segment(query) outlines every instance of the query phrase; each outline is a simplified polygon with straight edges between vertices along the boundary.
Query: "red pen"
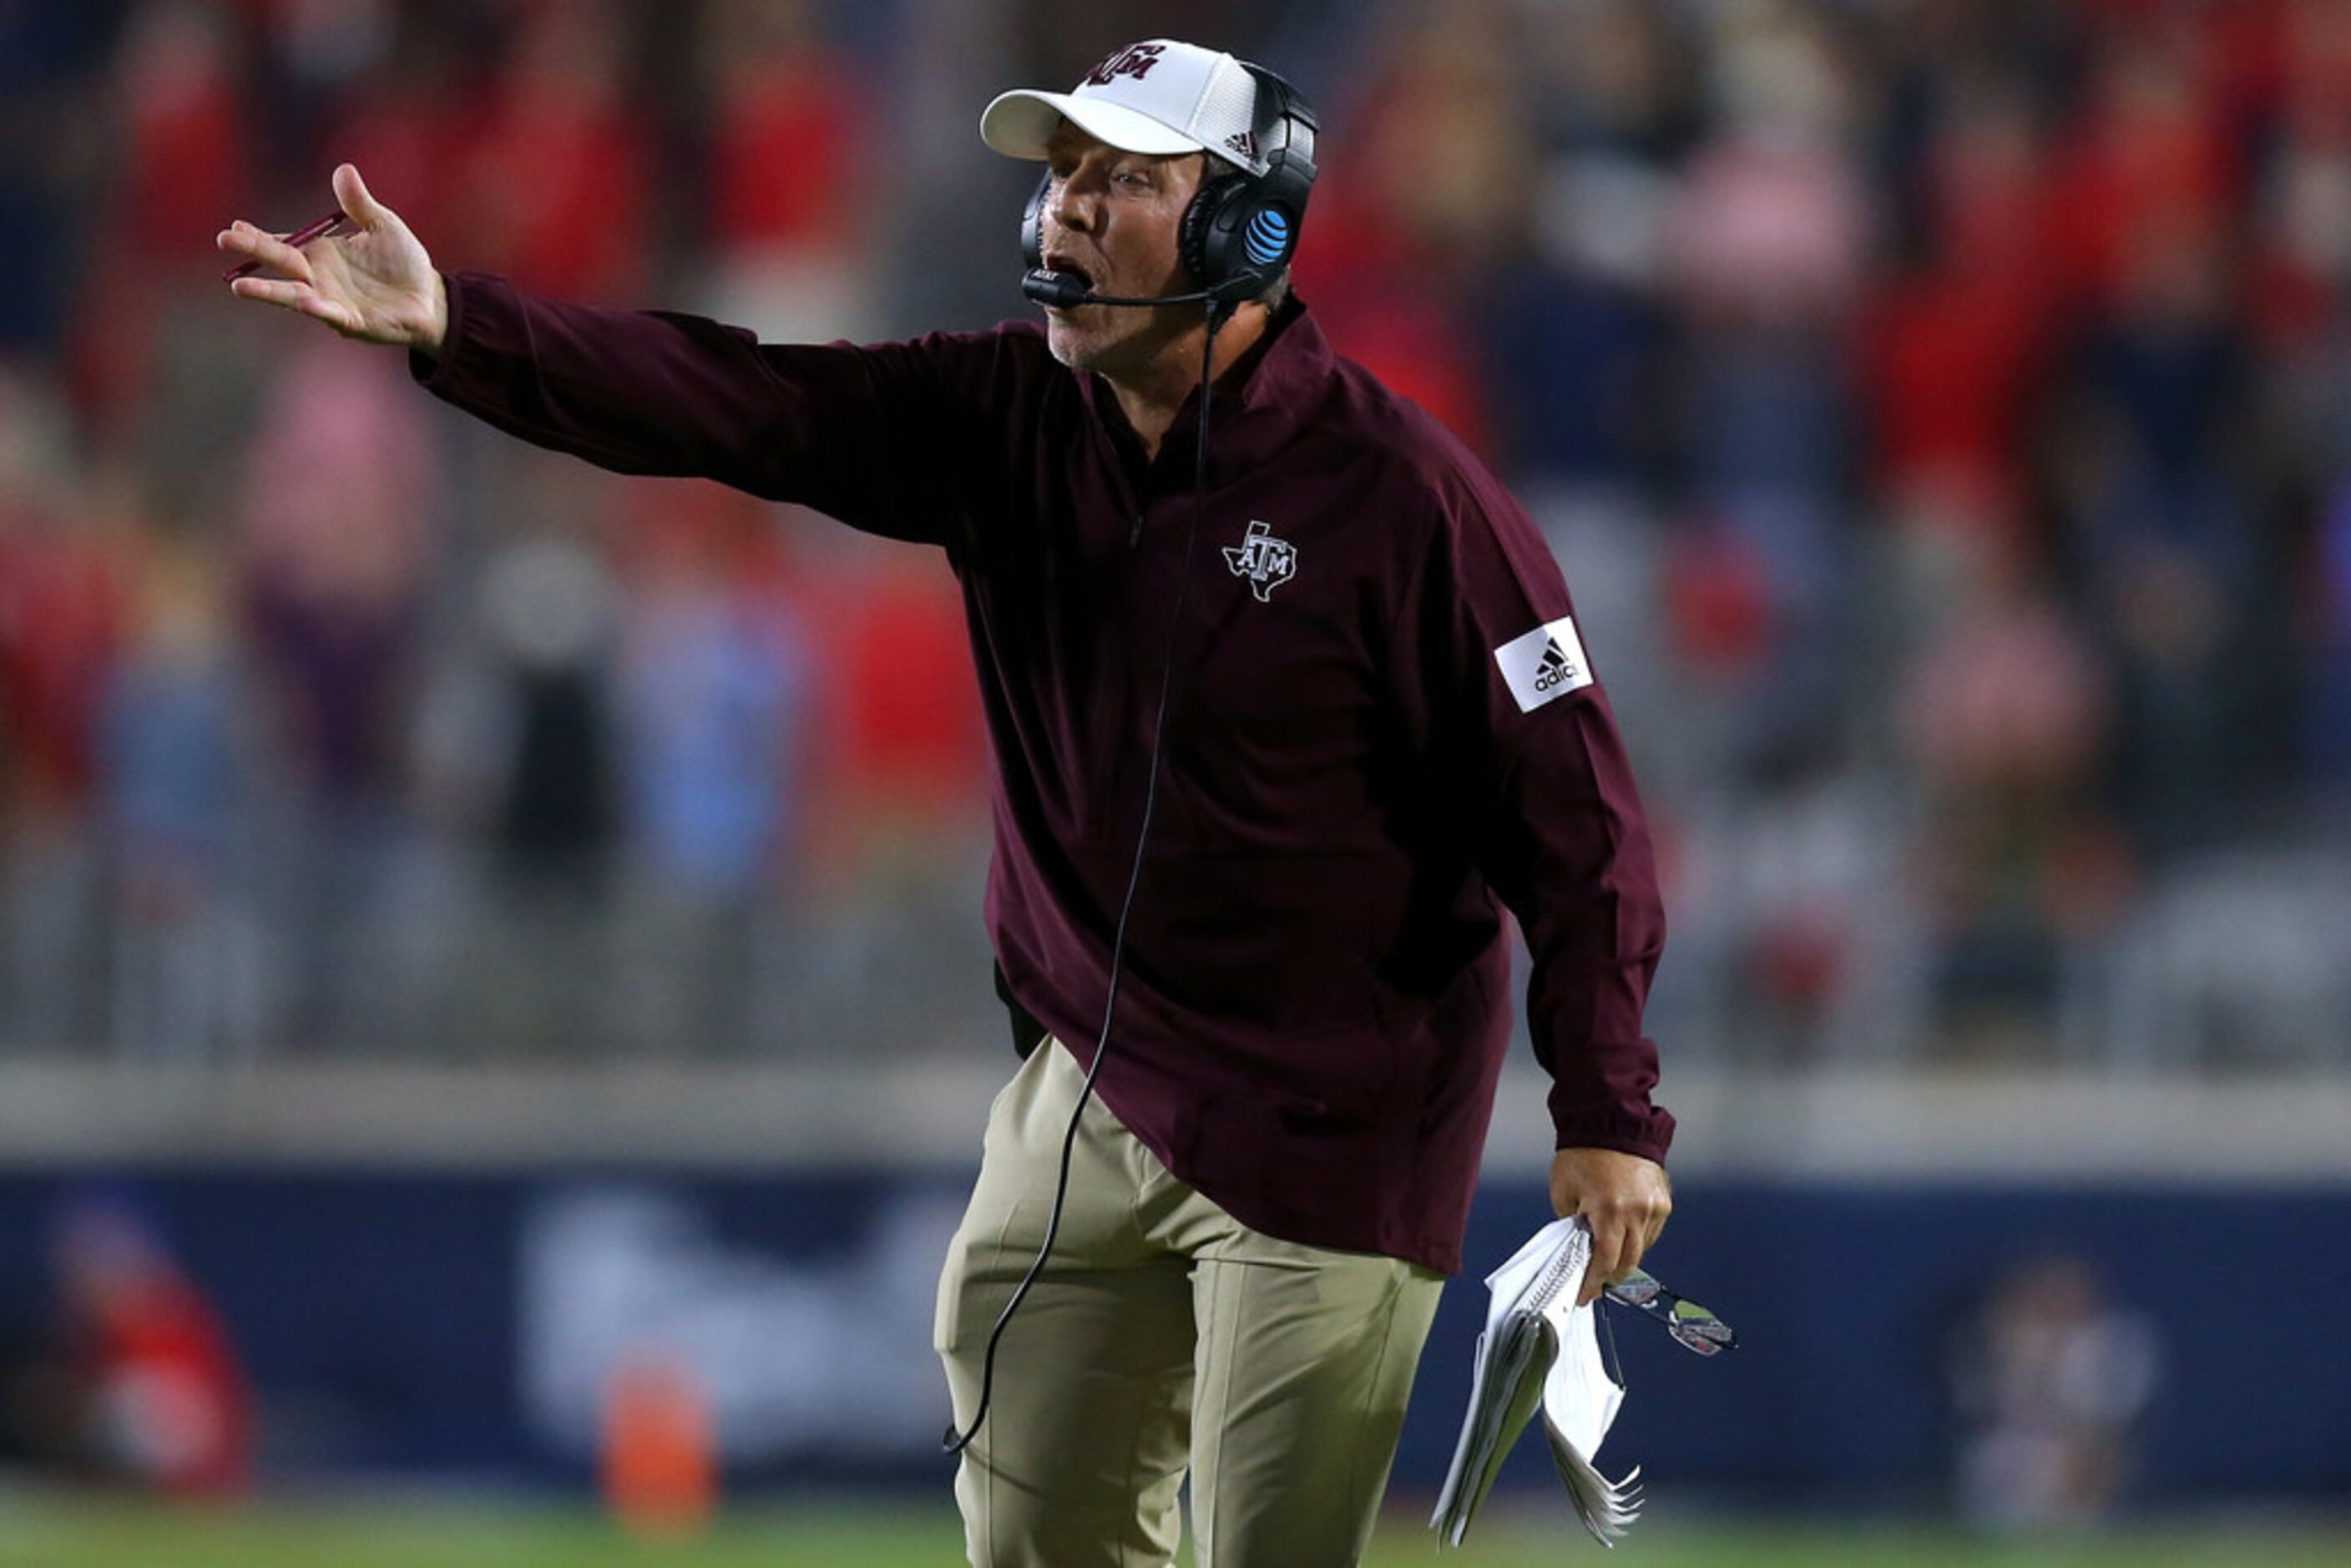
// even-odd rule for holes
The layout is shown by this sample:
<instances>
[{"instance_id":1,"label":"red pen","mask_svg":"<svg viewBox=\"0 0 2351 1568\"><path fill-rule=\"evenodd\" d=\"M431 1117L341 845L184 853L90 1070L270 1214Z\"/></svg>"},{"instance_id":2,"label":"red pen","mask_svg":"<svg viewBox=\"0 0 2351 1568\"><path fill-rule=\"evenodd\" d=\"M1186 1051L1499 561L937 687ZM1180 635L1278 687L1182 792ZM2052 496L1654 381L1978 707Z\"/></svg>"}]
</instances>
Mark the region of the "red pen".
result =
<instances>
[{"instance_id":1,"label":"red pen","mask_svg":"<svg viewBox=\"0 0 2351 1568\"><path fill-rule=\"evenodd\" d=\"M283 237L285 243L298 248L315 240L339 232L349 220L344 213L339 208ZM224 273L224 282L231 282L258 271L266 264L258 259L249 259Z\"/></svg>"}]
</instances>

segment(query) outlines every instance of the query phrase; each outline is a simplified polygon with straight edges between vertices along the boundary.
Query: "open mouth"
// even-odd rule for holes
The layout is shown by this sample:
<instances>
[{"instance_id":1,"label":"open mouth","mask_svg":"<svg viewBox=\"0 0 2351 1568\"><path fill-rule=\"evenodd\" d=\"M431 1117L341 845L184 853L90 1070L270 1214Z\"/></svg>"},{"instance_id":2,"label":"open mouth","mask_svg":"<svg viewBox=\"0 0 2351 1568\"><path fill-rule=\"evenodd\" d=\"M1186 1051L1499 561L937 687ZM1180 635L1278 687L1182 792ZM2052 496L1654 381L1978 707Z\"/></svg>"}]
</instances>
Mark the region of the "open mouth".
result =
<instances>
[{"instance_id":1,"label":"open mouth","mask_svg":"<svg viewBox=\"0 0 2351 1568\"><path fill-rule=\"evenodd\" d=\"M1049 270L1061 277L1073 279L1081 285L1091 293L1094 287L1094 278L1085 268L1066 260L1052 260L1048 263Z\"/></svg>"}]
</instances>

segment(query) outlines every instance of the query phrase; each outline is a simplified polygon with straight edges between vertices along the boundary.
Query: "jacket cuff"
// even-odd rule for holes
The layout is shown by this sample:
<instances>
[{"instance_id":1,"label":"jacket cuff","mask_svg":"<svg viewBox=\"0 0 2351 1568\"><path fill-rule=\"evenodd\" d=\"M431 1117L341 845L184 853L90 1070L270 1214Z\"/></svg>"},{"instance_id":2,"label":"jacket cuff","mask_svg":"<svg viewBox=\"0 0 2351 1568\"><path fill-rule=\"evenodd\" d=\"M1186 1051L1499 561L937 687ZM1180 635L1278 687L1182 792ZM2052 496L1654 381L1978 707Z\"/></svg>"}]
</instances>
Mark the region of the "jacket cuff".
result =
<instances>
[{"instance_id":1,"label":"jacket cuff","mask_svg":"<svg viewBox=\"0 0 2351 1568\"><path fill-rule=\"evenodd\" d=\"M447 320L439 355L432 356L413 348L408 354L408 367L413 382L430 391L443 392L460 377L451 366L464 357L469 322L466 308L472 288L465 274L442 273L446 299Z\"/></svg>"},{"instance_id":2,"label":"jacket cuff","mask_svg":"<svg viewBox=\"0 0 2351 1568\"><path fill-rule=\"evenodd\" d=\"M1569 1103L1556 1087L1548 1102L1556 1133L1555 1149L1591 1147L1611 1149L1664 1164L1673 1137L1677 1121L1668 1111L1649 1103L1645 1097L1635 1102Z\"/></svg>"}]
</instances>

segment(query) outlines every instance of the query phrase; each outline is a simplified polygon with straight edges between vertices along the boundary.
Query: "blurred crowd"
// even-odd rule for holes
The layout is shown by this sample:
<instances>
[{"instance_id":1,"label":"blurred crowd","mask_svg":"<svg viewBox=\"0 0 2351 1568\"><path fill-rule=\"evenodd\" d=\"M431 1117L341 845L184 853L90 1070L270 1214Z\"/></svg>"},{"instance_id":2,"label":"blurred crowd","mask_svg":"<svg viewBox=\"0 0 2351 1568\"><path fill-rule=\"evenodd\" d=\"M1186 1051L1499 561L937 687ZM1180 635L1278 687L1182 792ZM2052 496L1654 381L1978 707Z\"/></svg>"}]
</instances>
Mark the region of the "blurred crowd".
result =
<instances>
[{"instance_id":1,"label":"blurred crowd","mask_svg":"<svg viewBox=\"0 0 2351 1568\"><path fill-rule=\"evenodd\" d=\"M1669 1061L2077 1060L2130 1066L2322 1061L2351 1030L2351 75L2346 0L0 0L0 1050L186 1062L306 1054L767 1056L994 1041L977 902L986 768L954 586L938 559L703 485L619 480L472 428L411 388L403 361L225 296L210 237L232 215L289 230L325 209L331 166L352 160L438 260L572 298L703 310L780 338L885 337L1019 314L1014 221L1029 176L977 145L977 111L1003 85L1066 83L1123 38L1178 32L1282 68L1322 110L1326 141L1297 285L1337 346L1437 413L1510 480L1559 551L1656 818L1675 927L1653 1014Z\"/></svg>"}]
</instances>

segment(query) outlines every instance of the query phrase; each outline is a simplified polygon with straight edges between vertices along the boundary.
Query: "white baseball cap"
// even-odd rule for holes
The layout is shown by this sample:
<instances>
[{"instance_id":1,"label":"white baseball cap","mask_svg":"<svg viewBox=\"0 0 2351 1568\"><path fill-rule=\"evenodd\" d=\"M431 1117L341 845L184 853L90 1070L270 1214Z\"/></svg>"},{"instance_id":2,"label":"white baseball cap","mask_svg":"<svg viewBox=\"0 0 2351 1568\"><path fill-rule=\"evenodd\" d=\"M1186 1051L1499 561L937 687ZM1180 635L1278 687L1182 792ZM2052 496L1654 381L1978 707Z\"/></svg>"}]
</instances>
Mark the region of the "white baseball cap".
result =
<instances>
[{"instance_id":1,"label":"white baseball cap","mask_svg":"<svg viewBox=\"0 0 2351 1568\"><path fill-rule=\"evenodd\" d=\"M1046 158L1046 142L1064 118L1110 147L1154 156L1206 152L1259 176L1269 167L1254 133L1258 83L1245 66L1233 56L1176 40L1154 39L1123 47L1102 60L1070 94L1023 89L1004 93L990 102L981 115L980 133L987 147L1012 157L1038 160Z\"/></svg>"}]
</instances>

